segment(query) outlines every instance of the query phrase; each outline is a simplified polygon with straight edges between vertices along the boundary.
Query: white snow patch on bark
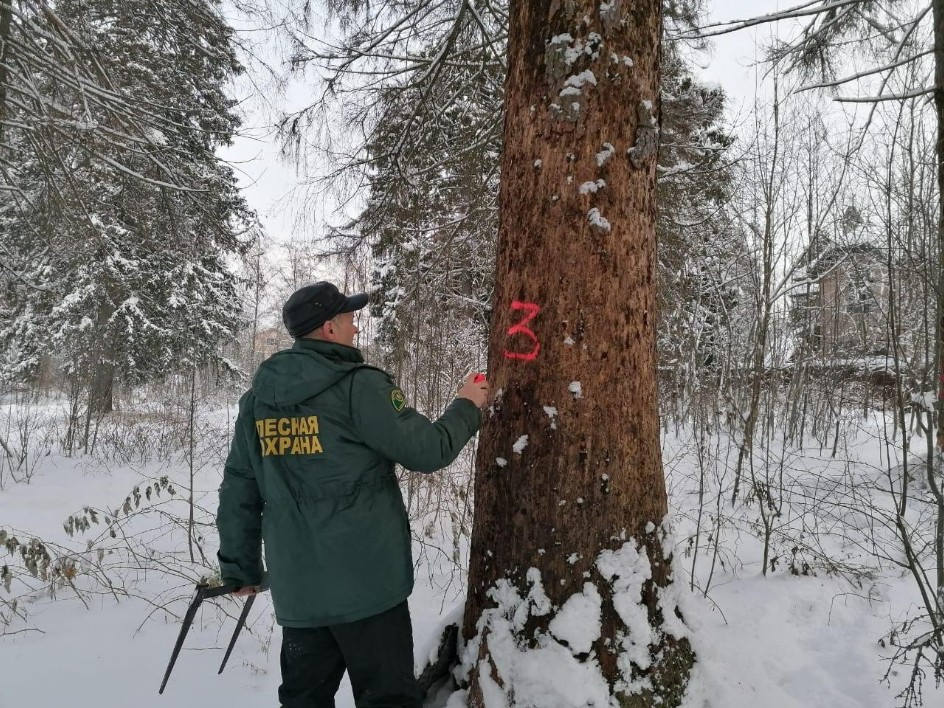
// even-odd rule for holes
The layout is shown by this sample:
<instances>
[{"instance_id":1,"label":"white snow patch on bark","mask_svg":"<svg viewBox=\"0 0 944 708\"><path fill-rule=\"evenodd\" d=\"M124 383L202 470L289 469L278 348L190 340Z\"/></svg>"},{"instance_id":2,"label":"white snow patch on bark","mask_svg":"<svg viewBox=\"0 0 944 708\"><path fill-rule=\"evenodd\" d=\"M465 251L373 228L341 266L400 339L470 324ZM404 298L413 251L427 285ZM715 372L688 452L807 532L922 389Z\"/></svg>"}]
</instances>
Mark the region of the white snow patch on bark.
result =
<instances>
[{"instance_id":1,"label":"white snow patch on bark","mask_svg":"<svg viewBox=\"0 0 944 708\"><path fill-rule=\"evenodd\" d=\"M479 664L479 682L485 708L509 708L508 698L501 687L491 676L491 668L488 660L482 660Z\"/></svg>"},{"instance_id":2,"label":"white snow patch on bark","mask_svg":"<svg viewBox=\"0 0 944 708\"><path fill-rule=\"evenodd\" d=\"M446 704L445 708L467 708L468 702L468 691L464 689L460 689L450 695Z\"/></svg>"},{"instance_id":3,"label":"white snow patch on bark","mask_svg":"<svg viewBox=\"0 0 944 708\"><path fill-rule=\"evenodd\" d=\"M601 552L597 558L596 565L601 574L608 579L612 587L614 608L626 627L626 634L620 639L623 651L618 661L624 680L630 681L632 674L632 663L644 671L652 663L648 646L654 642L653 630L649 623L647 609L642 600L643 584L651 578L651 567L645 549L640 553L634 540L629 540L616 551L606 550Z\"/></svg>"},{"instance_id":4,"label":"white snow patch on bark","mask_svg":"<svg viewBox=\"0 0 944 708\"><path fill-rule=\"evenodd\" d=\"M588 181L581 184L578 190L581 195L587 195L585 194L595 193L599 190L604 188L606 185L605 180L599 179L595 181Z\"/></svg>"},{"instance_id":5,"label":"white snow patch on bark","mask_svg":"<svg viewBox=\"0 0 944 708\"><path fill-rule=\"evenodd\" d=\"M611 231L611 226L607 219L603 217L598 208L595 207L590 209L587 215L591 226L600 230L607 232Z\"/></svg>"},{"instance_id":6,"label":"white snow patch on bark","mask_svg":"<svg viewBox=\"0 0 944 708\"><path fill-rule=\"evenodd\" d=\"M527 570L526 577L531 586L527 599L531 608L531 614L535 616L544 616L551 612L552 605L543 588L541 573L537 568L532 567Z\"/></svg>"},{"instance_id":7,"label":"white snow patch on bark","mask_svg":"<svg viewBox=\"0 0 944 708\"><path fill-rule=\"evenodd\" d=\"M602 150L596 154L596 158L598 167L602 167L615 153L615 149L613 145L605 141L602 146Z\"/></svg>"},{"instance_id":8,"label":"white snow patch on bark","mask_svg":"<svg viewBox=\"0 0 944 708\"><path fill-rule=\"evenodd\" d=\"M581 89L584 85L588 83L594 86L597 86L597 81L593 72L589 69L578 74L568 77L565 82L565 87L574 87Z\"/></svg>"},{"instance_id":9,"label":"white snow patch on bark","mask_svg":"<svg viewBox=\"0 0 944 708\"><path fill-rule=\"evenodd\" d=\"M568 391L572 393L574 397L578 399L582 397L582 387L580 381L572 381L568 386Z\"/></svg>"},{"instance_id":10,"label":"white snow patch on bark","mask_svg":"<svg viewBox=\"0 0 944 708\"><path fill-rule=\"evenodd\" d=\"M529 439L529 435L521 435L514 444L512 448L515 454L521 455L528 443Z\"/></svg>"},{"instance_id":11,"label":"white snow patch on bark","mask_svg":"<svg viewBox=\"0 0 944 708\"><path fill-rule=\"evenodd\" d=\"M508 463L507 459L506 459L502 457L497 457L495 462L499 465L498 466L502 468L506 466Z\"/></svg>"},{"instance_id":12,"label":"white snow patch on bark","mask_svg":"<svg viewBox=\"0 0 944 708\"><path fill-rule=\"evenodd\" d=\"M602 600L597 588L591 583L584 583L583 593L577 593L568 598L549 625L550 632L558 639L567 643L574 655L590 653L593 642L599 639L601 628L601 612Z\"/></svg>"}]
</instances>

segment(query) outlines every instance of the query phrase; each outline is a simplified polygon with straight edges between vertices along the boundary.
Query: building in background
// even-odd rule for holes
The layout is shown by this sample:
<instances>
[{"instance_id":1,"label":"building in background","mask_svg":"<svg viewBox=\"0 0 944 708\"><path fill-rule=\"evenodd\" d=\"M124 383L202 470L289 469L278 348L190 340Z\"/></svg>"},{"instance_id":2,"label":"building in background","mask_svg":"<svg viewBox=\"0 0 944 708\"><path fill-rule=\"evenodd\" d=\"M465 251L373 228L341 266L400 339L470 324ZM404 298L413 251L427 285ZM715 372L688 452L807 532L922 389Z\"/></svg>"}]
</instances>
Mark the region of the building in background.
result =
<instances>
[{"instance_id":1,"label":"building in background","mask_svg":"<svg viewBox=\"0 0 944 708\"><path fill-rule=\"evenodd\" d=\"M271 327L259 330L256 334L253 344L253 353L255 361L259 362L267 358L280 350L292 347L292 339L284 329L279 327Z\"/></svg>"},{"instance_id":2,"label":"building in background","mask_svg":"<svg viewBox=\"0 0 944 708\"><path fill-rule=\"evenodd\" d=\"M886 309L889 293L888 273L884 251L870 244L858 243L841 245L832 243L824 247L798 275L792 298L791 320L798 336L800 352L832 359L886 354L888 346L887 315Z\"/></svg>"}]
</instances>

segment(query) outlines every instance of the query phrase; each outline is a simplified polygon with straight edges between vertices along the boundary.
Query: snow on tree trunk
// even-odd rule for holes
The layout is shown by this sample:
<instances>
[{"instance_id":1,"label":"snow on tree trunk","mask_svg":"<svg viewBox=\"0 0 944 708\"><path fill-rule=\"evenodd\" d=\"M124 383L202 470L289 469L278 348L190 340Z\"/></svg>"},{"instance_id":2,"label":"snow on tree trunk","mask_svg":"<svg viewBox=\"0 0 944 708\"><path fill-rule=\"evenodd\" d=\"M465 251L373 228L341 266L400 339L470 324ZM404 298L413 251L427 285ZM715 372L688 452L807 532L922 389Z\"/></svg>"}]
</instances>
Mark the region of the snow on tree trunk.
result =
<instances>
[{"instance_id":1,"label":"snow on tree trunk","mask_svg":"<svg viewBox=\"0 0 944 708\"><path fill-rule=\"evenodd\" d=\"M468 682L470 705L610 706L678 705L694 659L676 605L664 521L667 503L660 453L655 345L655 165L658 126L661 7L659 0L563 3L543 0L511 3L496 291L489 347L489 374L496 401L486 416L477 457L474 520L461 675Z\"/></svg>"}]
</instances>

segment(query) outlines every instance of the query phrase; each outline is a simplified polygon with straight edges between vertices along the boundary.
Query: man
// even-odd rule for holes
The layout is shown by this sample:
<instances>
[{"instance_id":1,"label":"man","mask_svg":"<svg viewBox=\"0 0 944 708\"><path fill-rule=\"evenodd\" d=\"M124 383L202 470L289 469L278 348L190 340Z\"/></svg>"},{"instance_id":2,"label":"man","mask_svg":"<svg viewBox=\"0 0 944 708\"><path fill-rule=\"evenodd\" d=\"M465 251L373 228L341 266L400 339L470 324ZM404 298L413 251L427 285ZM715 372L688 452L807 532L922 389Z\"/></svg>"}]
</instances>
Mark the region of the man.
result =
<instances>
[{"instance_id":1,"label":"man","mask_svg":"<svg viewBox=\"0 0 944 708\"><path fill-rule=\"evenodd\" d=\"M414 584L408 519L394 471L395 462L416 471L431 472L449 465L479 428L489 386L469 376L444 414L433 423L407 405L403 393L385 372L366 365L353 340L358 333L353 314L368 303L364 293L347 297L330 283L321 282L296 290L283 307L283 322L295 340L292 348L275 354L260 365L250 390L241 398L232 446L224 470L217 520L220 537L219 558L223 582L241 587L240 595L256 592L263 579L261 540L265 540L266 566L277 620L283 629L279 699L283 708L331 708L345 668L349 673L357 708L422 706L413 671L412 633L407 600Z\"/></svg>"}]
</instances>

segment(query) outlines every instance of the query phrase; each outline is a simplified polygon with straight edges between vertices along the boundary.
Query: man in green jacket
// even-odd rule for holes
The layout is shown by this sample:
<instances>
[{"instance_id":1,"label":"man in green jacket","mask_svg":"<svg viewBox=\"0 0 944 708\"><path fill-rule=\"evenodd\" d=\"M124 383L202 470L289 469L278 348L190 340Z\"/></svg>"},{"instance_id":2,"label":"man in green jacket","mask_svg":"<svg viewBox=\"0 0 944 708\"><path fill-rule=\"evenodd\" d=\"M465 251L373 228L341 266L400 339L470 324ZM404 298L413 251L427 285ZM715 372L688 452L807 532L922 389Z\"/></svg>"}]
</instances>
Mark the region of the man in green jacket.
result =
<instances>
[{"instance_id":1,"label":"man in green jacket","mask_svg":"<svg viewBox=\"0 0 944 708\"><path fill-rule=\"evenodd\" d=\"M410 529L395 471L396 462L415 471L432 472L449 465L478 430L489 389L470 374L443 416L432 422L407 405L403 393L387 373L367 365L353 343L358 330L353 314L368 303L364 293L346 297L331 283L321 282L296 290L283 307L283 321L295 340L293 348L276 353L260 365L250 390L241 398L231 449L224 470L217 519L220 538L219 560L223 582L242 587L240 594L253 594L263 580L262 543L277 622L283 627L279 699L283 708L330 708L344 672L348 670L357 708L418 708L422 704L413 673L412 633L407 600L413 585Z\"/></svg>"}]
</instances>

